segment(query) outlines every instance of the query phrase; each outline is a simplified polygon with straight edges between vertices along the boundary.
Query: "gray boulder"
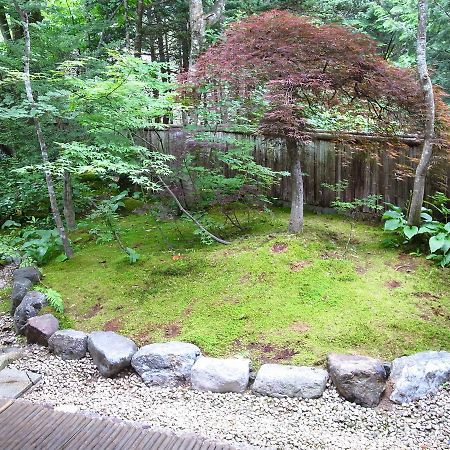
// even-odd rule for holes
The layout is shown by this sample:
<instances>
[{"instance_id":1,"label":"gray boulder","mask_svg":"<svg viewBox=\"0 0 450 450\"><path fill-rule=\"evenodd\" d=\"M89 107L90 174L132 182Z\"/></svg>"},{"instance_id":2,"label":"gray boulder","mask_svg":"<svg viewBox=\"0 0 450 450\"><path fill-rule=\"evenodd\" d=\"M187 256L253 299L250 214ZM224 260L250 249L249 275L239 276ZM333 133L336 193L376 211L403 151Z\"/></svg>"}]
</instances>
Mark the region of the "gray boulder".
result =
<instances>
[{"instance_id":1,"label":"gray boulder","mask_svg":"<svg viewBox=\"0 0 450 450\"><path fill-rule=\"evenodd\" d=\"M345 399L367 407L374 407L378 404L385 389L387 374L382 362L373 358L355 355L335 354L328 355L328 367L331 379L337 390Z\"/></svg>"},{"instance_id":2,"label":"gray boulder","mask_svg":"<svg viewBox=\"0 0 450 450\"><path fill-rule=\"evenodd\" d=\"M224 359L205 357L199 357L192 367L191 374L191 383L193 388L197 390L223 393L228 392L234 392L241 393L246 390L249 382L250 362L248 359Z\"/></svg>"},{"instance_id":3,"label":"gray boulder","mask_svg":"<svg viewBox=\"0 0 450 450\"><path fill-rule=\"evenodd\" d=\"M130 365L131 359L137 350L137 346L132 340L111 331L98 331L90 334L87 343L89 352L94 362L102 376L107 377L112 377Z\"/></svg>"},{"instance_id":4,"label":"gray boulder","mask_svg":"<svg viewBox=\"0 0 450 450\"><path fill-rule=\"evenodd\" d=\"M75 360L85 358L87 351L87 347L88 335L83 332L69 329L65 330L56 331L50 338L48 342L49 349L56 355L60 357L64 360Z\"/></svg>"},{"instance_id":5,"label":"gray boulder","mask_svg":"<svg viewBox=\"0 0 450 450\"><path fill-rule=\"evenodd\" d=\"M19 268L19 269L14 270L13 275L13 279L15 280L23 278L26 278L30 280L33 284L37 283L42 279L42 275L40 271L35 267L30 266L30 267Z\"/></svg>"},{"instance_id":6,"label":"gray boulder","mask_svg":"<svg viewBox=\"0 0 450 450\"><path fill-rule=\"evenodd\" d=\"M42 293L37 291L32 291L27 293L20 304L16 309L14 315L14 323L15 329L18 334L25 334L26 326L29 319L38 315L39 311L47 304L46 296Z\"/></svg>"},{"instance_id":7,"label":"gray boulder","mask_svg":"<svg viewBox=\"0 0 450 450\"><path fill-rule=\"evenodd\" d=\"M30 288L32 287L33 283L27 278L17 278L19 279L14 279L12 288L11 299L11 315L14 315L15 310L20 304Z\"/></svg>"},{"instance_id":8,"label":"gray boulder","mask_svg":"<svg viewBox=\"0 0 450 450\"><path fill-rule=\"evenodd\" d=\"M149 385L170 386L177 386L187 383L190 379L192 367L201 353L200 349L196 346L192 344L183 342L166 342L147 345L141 348L133 357L132 362L132 366L141 377L145 383Z\"/></svg>"},{"instance_id":9,"label":"gray boulder","mask_svg":"<svg viewBox=\"0 0 450 450\"><path fill-rule=\"evenodd\" d=\"M301 367L289 365L271 364L262 365L257 374L256 379L252 387L252 391L262 395L277 397L290 397L305 398L309 399L314 398L319 398L324 392L328 379L328 374L326 370L320 368L306 367Z\"/></svg>"},{"instance_id":10,"label":"gray boulder","mask_svg":"<svg viewBox=\"0 0 450 450\"><path fill-rule=\"evenodd\" d=\"M48 346L48 340L55 332L59 330L59 321L51 314L44 314L46 315L31 317L28 321L26 327L26 335L28 344L38 344L44 346Z\"/></svg>"},{"instance_id":11,"label":"gray boulder","mask_svg":"<svg viewBox=\"0 0 450 450\"><path fill-rule=\"evenodd\" d=\"M402 404L411 402L432 394L436 392L439 386L446 382L450 381L450 352L444 351L427 351L395 359L392 364L391 379L394 385L394 388L390 398L394 402Z\"/></svg>"}]
</instances>

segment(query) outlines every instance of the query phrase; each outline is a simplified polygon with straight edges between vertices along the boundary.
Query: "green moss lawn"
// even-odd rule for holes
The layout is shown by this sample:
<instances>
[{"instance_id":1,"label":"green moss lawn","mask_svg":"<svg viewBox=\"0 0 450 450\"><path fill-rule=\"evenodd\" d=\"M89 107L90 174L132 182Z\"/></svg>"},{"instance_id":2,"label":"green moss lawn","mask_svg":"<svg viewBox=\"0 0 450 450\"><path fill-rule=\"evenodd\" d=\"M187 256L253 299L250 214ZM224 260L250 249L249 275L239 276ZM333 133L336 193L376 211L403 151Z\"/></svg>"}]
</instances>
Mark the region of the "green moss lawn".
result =
<instances>
[{"instance_id":1,"label":"green moss lawn","mask_svg":"<svg viewBox=\"0 0 450 450\"><path fill-rule=\"evenodd\" d=\"M51 264L44 268L45 284L59 291L64 298L66 313L65 325L88 331L99 329L118 331L135 339L141 344L167 340L186 340L199 345L206 354L217 356L242 355L250 356L258 363L269 361L321 364L328 352L356 352L386 359L426 349L450 349L450 316L449 271L437 268L424 259L400 254L396 249L384 249L379 245L384 236L379 226L357 223L347 254L342 257L348 239L349 223L338 216L307 214L305 233L297 237L285 234L289 214L281 209L269 214L263 213L247 237L234 238L232 245L201 245L192 233L192 225L182 220L157 223L146 216L129 215L121 220L125 242L143 256L134 266L129 264L113 243L98 245L88 239L88 234L79 232L73 237L78 243L76 256L68 262Z\"/></svg>"}]
</instances>

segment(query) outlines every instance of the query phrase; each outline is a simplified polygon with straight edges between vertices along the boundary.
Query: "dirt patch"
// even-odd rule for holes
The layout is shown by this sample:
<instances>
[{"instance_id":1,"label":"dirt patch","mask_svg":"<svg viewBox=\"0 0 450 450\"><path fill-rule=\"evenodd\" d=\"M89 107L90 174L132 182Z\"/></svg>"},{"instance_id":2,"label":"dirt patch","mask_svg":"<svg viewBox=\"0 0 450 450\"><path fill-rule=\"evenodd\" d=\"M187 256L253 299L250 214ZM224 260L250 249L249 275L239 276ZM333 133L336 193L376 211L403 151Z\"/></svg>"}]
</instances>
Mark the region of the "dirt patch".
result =
<instances>
[{"instance_id":1,"label":"dirt patch","mask_svg":"<svg viewBox=\"0 0 450 450\"><path fill-rule=\"evenodd\" d=\"M257 278L259 282L265 282L267 279L267 273L263 272L257 275L259 276Z\"/></svg>"},{"instance_id":2,"label":"dirt patch","mask_svg":"<svg viewBox=\"0 0 450 450\"><path fill-rule=\"evenodd\" d=\"M340 256L338 252L336 251L325 251L321 256L321 258L325 260L330 259L340 259Z\"/></svg>"},{"instance_id":3,"label":"dirt patch","mask_svg":"<svg viewBox=\"0 0 450 450\"><path fill-rule=\"evenodd\" d=\"M418 266L419 265L418 260L410 256L405 254L401 254L400 256L399 254L398 260L392 264L391 265L396 271L406 273L410 273L414 271Z\"/></svg>"},{"instance_id":4,"label":"dirt patch","mask_svg":"<svg viewBox=\"0 0 450 450\"><path fill-rule=\"evenodd\" d=\"M357 266L355 269L356 273L360 275L362 275L366 273L367 273L368 269L367 266Z\"/></svg>"},{"instance_id":5,"label":"dirt patch","mask_svg":"<svg viewBox=\"0 0 450 450\"><path fill-rule=\"evenodd\" d=\"M242 276L241 276L239 280L239 281L241 284L245 284L245 283L249 282L251 277L250 274L246 274Z\"/></svg>"},{"instance_id":6,"label":"dirt patch","mask_svg":"<svg viewBox=\"0 0 450 450\"><path fill-rule=\"evenodd\" d=\"M91 318L95 316L101 311L103 307L100 303L96 303L96 304L92 306L84 316L86 318Z\"/></svg>"},{"instance_id":7,"label":"dirt patch","mask_svg":"<svg viewBox=\"0 0 450 450\"><path fill-rule=\"evenodd\" d=\"M292 272L297 272L311 264L309 261L296 261L298 262L293 262L290 267Z\"/></svg>"},{"instance_id":8,"label":"dirt patch","mask_svg":"<svg viewBox=\"0 0 450 450\"><path fill-rule=\"evenodd\" d=\"M118 318L115 318L105 323L104 327L103 325L103 330L106 331L111 331L116 332L120 330L122 326L122 320Z\"/></svg>"},{"instance_id":9,"label":"dirt patch","mask_svg":"<svg viewBox=\"0 0 450 450\"><path fill-rule=\"evenodd\" d=\"M169 338L173 338L177 336L181 333L181 325L178 323L170 323L164 327L164 333L165 337Z\"/></svg>"},{"instance_id":10,"label":"dirt patch","mask_svg":"<svg viewBox=\"0 0 450 450\"><path fill-rule=\"evenodd\" d=\"M389 398L393 391L393 383L389 378L388 380L383 395L379 404L377 407L377 409L385 411L391 411L393 408L393 403Z\"/></svg>"},{"instance_id":11,"label":"dirt patch","mask_svg":"<svg viewBox=\"0 0 450 450\"><path fill-rule=\"evenodd\" d=\"M182 311L182 315L185 317L189 317L191 314L193 310L193 306L191 302L190 304L188 304L186 308Z\"/></svg>"},{"instance_id":12,"label":"dirt patch","mask_svg":"<svg viewBox=\"0 0 450 450\"><path fill-rule=\"evenodd\" d=\"M271 247L271 251L274 253L281 253L287 250L288 246L288 244L281 242L277 243L276 243Z\"/></svg>"},{"instance_id":13,"label":"dirt patch","mask_svg":"<svg viewBox=\"0 0 450 450\"><path fill-rule=\"evenodd\" d=\"M438 300L440 297L433 294L429 292L417 292L413 294L413 295L417 297L429 300Z\"/></svg>"},{"instance_id":14,"label":"dirt patch","mask_svg":"<svg viewBox=\"0 0 450 450\"><path fill-rule=\"evenodd\" d=\"M401 286L401 283L399 281L395 280L390 280L385 283L385 286L390 289L395 289Z\"/></svg>"},{"instance_id":15,"label":"dirt patch","mask_svg":"<svg viewBox=\"0 0 450 450\"><path fill-rule=\"evenodd\" d=\"M290 327L291 330L296 332L303 333L304 333L310 330L310 325L304 322L296 321Z\"/></svg>"},{"instance_id":16,"label":"dirt patch","mask_svg":"<svg viewBox=\"0 0 450 450\"><path fill-rule=\"evenodd\" d=\"M239 349L244 349L248 351L256 353L262 363L274 363L290 361L297 352L290 348L285 348L281 347L271 344L257 343L255 342L247 344L243 344L240 340L236 340L234 344Z\"/></svg>"}]
</instances>

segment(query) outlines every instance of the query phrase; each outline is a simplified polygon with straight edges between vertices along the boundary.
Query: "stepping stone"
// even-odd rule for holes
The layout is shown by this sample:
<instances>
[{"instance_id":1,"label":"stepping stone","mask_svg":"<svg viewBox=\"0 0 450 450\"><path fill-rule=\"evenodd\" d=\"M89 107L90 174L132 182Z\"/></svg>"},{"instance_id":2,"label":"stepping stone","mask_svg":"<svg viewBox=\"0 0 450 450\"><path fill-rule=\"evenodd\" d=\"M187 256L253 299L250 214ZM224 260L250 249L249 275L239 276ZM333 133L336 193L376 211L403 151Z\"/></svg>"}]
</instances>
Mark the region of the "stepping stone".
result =
<instances>
[{"instance_id":1,"label":"stepping stone","mask_svg":"<svg viewBox=\"0 0 450 450\"><path fill-rule=\"evenodd\" d=\"M201 353L200 349L193 344L184 342L175 342L160 343L150 344L143 347L133 356L132 362L132 366L141 377L145 383L149 385L168 386L177 386L185 384L190 381L192 367Z\"/></svg>"},{"instance_id":2,"label":"stepping stone","mask_svg":"<svg viewBox=\"0 0 450 450\"><path fill-rule=\"evenodd\" d=\"M247 359L225 359L205 357L199 357L196 361L192 368L191 375L191 383L193 388L197 390L222 393L231 392L241 393L245 391L249 383L250 361Z\"/></svg>"},{"instance_id":3,"label":"stepping stone","mask_svg":"<svg viewBox=\"0 0 450 450\"><path fill-rule=\"evenodd\" d=\"M5 399L17 399L22 395L42 378L41 375L31 372L22 371L15 369L4 369L0 371L0 398Z\"/></svg>"},{"instance_id":4,"label":"stepping stone","mask_svg":"<svg viewBox=\"0 0 450 450\"><path fill-rule=\"evenodd\" d=\"M137 350L137 346L132 340L111 331L98 331L90 334L88 338L88 349L91 356L100 373L105 377L112 377L130 365L133 356Z\"/></svg>"},{"instance_id":5,"label":"stepping stone","mask_svg":"<svg viewBox=\"0 0 450 450\"><path fill-rule=\"evenodd\" d=\"M49 338L48 343L49 349L56 355L60 357L64 360L75 360L85 358L87 351L87 347L88 335L83 332L69 329L67 330L63 330L57 331Z\"/></svg>"},{"instance_id":6,"label":"stepping stone","mask_svg":"<svg viewBox=\"0 0 450 450\"><path fill-rule=\"evenodd\" d=\"M252 391L262 395L277 397L291 397L311 399L321 397L324 391L328 380L328 374L326 370L319 368L298 366L275 364L263 364L257 374L256 379L252 387Z\"/></svg>"},{"instance_id":7,"label":"stepping stone","mask_svg":"<svg viewBox=\"0 0 450 450\"><path fill-rule=\"evenodd\" d=\"M45 314L45 315L33 317L28 320L26 328L26 335L28 344L38 344L44 346L48 346L48 341L51 336L59 329L59 321L51 314Z\"/></svg>"}]
</instances>

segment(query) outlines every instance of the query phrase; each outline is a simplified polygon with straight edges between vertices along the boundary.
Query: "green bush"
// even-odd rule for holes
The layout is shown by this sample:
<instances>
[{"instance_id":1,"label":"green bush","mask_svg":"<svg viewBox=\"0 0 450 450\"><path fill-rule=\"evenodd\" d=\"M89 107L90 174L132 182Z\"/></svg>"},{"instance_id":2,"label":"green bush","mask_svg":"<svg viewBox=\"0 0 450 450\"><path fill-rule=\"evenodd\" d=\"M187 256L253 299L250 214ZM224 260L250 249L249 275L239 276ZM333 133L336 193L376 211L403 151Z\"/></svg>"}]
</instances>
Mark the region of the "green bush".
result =
<instances>
[{"instance_id":1,"label":"green bush","mask_svg":"<svg viewBox=\"0 0 450 450\"><path fill-rule=\"evenodd\" d=\"M384 229L396 238L384 241L394 245L410 247L415 246L422 250L430 252L426 259L431 259L437 262L443 267L450 265L450 222L444 223L433 219L431 210L426 208L422 208L421 217L421 223L417 226L412 226L408 225L405 213L400 207L388 203L389 209L383 214L382 218L385 222Z\"/></svg>"}]
</instances>

